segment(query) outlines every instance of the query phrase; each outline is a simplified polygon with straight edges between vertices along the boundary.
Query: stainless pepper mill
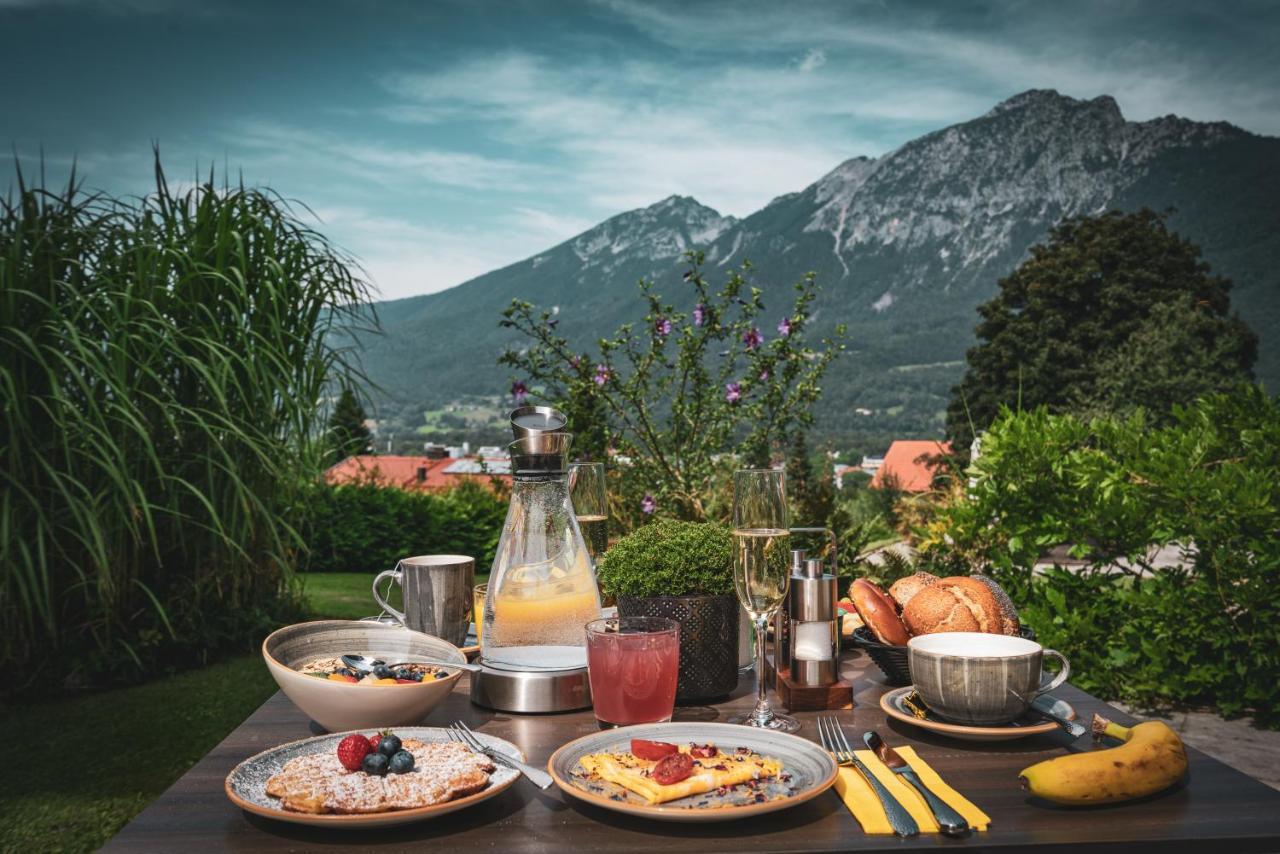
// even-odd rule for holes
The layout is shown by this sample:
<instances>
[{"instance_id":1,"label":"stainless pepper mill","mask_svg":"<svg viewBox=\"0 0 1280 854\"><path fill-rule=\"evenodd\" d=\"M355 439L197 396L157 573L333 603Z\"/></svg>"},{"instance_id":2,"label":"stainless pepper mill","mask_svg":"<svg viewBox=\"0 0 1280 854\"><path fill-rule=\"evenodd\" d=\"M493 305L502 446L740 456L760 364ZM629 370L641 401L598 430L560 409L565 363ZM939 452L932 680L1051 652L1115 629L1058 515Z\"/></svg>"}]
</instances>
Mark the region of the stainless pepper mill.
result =
<instances>
[{"instance_id":1,"label":"stainless pepper mill","mask_svg":"<svg viewBox=\"0 0 1280 854\"><path fill-rule=\"evenodd\" d=\"M785 659L789 667L791 681L799 686L812 687L831 685L838 681L839 626L836 618L838 596L836 575L824 572L824 561L818 557L805 560L801 574L791 576L788 596L786 628L787 651Z\"/></svg>"}]
</instances>

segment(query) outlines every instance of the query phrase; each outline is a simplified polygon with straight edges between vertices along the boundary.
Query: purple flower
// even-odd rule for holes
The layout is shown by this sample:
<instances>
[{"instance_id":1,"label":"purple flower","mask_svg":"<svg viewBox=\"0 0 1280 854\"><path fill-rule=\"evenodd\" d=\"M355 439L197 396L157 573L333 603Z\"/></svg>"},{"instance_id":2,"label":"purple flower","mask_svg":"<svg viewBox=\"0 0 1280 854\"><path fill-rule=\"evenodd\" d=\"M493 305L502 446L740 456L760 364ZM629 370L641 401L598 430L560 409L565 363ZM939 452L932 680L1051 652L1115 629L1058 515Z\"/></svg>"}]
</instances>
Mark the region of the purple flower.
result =
<instances>
[{"instance_id":1,"label":"purple flower","mask_svg":"<svg viewBox=\"0 0 1280 854\"><path fill-rule=\"evenodd\" d=\"M655 512L657 505L655 498L650 494L646 494L641 501L641 511L647 515L651 515Z\"/></svg>"},{"instance_id":2,"label":"purple flower","mask_svg":"<svg viewBox=\"0 0 1280 854\"><path fill-rule=\"evenodd\" d=\"M756 350L763 342L763 337L758 328L754 327L742 335L742 339L745 344L748 351Z\"/></svg>"},{"instance_id":3,"label":"purple flower","mask_svg":"<svg viewBox=\"0 0 1280 854\"><path fill-rule=\"evenodd\" d=\"M511 394L513 395L516 405L518 406L523 404L528 394L528 389L524 381L520 380L515 380L511 387Z\"/></svg>"},{"instance_id":4,"label":"purple flower","mask_svg":"<svg viewBox=\"0 0 1280 854\"><path fill-rule=\"evenodd\" d=\"M785 337L789 336L792 330L791 318L785 317L778 323L777 330L780 336Z\"/></svg>"},{"instance_id":5,"label":"purple flower","mask_svg":"<svg viewBox=\"0 0 1280 854\"><path fill-rule=\"evenodd\" d=\"M596 367L596 372L593 378L593 382L599 386L604 386L610 378L610 372L607 366L603 364L598 364Z\"/></svg>"},{"instance_id":6,"label":"purple flower","mask_svg":"<svg viewBox=\"0 0 1280 854\"><path fill-rule=\"evenodd\" d=\"M725 398L728 403L736 403L741 397L741 387L739 383L735 382L731 382L725 385L726 393Z\"/></svg>"},{"instance_id":7,"label":"purple flower","mask_svg":"<svg viewBox=\"0 0 1280 854\"><path fill-rule=\"evenodd\" d=\"M694 307L693 315L695 326L700 327L704 325L706 318L706 308L704 304L700 303Z\"/></svg>"},{"instance_id":8,"label":"purple flower","mask_svg":"<svg viewBox=\"0 0 1280 854\"><path fill-rule=\"evenodd\" d=\"M759 380L763 382L768 381L770 377L770 373L768 369L766 369L761 372L759 376Z\"/></svg>"},{"instance_id":9,"label":"purple flower","mask_svg":"<svg viewBox=\"0 0 1280 854\"><path fill-rule=\"evenodd\" d=\"M546 325L553 330L557 327L559 320L554 318L550 318L546 321Z\"/></svg>"},{"instance_id":10,"label":"purple flower","mask_svg":"<svg viewBox=\"0 0 1280 854\"><path fill-rule=\"evenodd\" d=\"M573 355L569 360L569 364L571 368L575 370L578 369L581 363L581 358L577 355Z\"/></svg>"},{"instance_id":11,"label":"purple flower","mask_svg":"<svg viewBox=\"0 0 1280 854\"><path fill-rule=\"evenodd\" d=\"M665 338L672 332L672 324L670 320L664 317L659 317L655 322L655 331L658 336Z\"/></svg>"}]
</instances>

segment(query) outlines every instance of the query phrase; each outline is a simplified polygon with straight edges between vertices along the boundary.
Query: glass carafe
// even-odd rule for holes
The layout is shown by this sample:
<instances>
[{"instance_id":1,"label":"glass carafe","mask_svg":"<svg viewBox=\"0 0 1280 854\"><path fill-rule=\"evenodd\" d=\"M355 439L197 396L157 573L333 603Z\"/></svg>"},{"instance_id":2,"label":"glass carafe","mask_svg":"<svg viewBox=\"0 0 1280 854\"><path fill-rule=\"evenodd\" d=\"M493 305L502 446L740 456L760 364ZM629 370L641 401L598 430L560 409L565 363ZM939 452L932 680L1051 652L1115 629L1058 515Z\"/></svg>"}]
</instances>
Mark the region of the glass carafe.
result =
<instances>
[{"instance_id":1,"label":"glass carafe","mask_svg":"<svg viewBox=\"0 0 1280 854\"><path fill-rule=\"evenodd\" d=\"M594 570L570 500L566 458L571 435L566 433L545 433L516 440L510 447L513 479L510 504L491 571L485 603L481 655L484 664L501 669L528 671L571 669L587 665L585 623L600 617L601 603Z\"/></svg>"}]
</instances>

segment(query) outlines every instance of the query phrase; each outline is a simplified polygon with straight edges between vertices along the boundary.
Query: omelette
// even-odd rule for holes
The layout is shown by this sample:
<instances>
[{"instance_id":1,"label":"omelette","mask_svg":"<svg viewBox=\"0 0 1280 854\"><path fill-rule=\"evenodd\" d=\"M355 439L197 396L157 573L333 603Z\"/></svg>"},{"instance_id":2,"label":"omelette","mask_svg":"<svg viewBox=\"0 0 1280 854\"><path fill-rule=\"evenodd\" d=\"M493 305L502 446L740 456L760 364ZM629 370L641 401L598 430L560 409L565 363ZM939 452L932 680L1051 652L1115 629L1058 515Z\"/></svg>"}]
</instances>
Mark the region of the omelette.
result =
<instances>
[{"instance_id":1,"label":"omelette","mask_svg":"<svg viewBox=\"0 0 1280 854\"><path fill-rule=\"evenodd\" d=\"M647 760L629 753L596 753L580 757L579 764L586 772L635 793L655 805L746 783L778 776L782 769L781 763L774 759L751 753L721 753L709 758L694 758L692 775L672 784L661 784L650 775L658 761ZM679 748L680 753L690 753L690 746L684 745Z\"/></svg>"}]
</instances>

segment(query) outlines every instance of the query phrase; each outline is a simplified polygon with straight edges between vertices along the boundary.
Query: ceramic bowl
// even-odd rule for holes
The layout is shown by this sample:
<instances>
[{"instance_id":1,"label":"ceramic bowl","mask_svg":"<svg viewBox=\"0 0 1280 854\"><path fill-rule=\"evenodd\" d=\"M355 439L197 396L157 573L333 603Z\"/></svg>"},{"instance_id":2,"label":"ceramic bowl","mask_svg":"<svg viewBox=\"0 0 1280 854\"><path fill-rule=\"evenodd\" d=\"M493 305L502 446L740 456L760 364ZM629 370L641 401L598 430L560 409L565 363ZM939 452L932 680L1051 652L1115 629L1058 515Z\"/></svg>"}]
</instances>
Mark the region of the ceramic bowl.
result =
<instances>
[{"instance_id":1,"label":"ceramic bowl","mask_svg":"<svg viewBox=\"0 0 1280 854\"><path fill-rule=\"evenodd\" d=\"M295 705L330 732L419 724L451 691L463 672L458 670L441 679L409 684L374 686L326 680L297 672L296 668L317 658L356 653L396 663L422 658L465 663L465 656L454 646L442 639L406 629L386 626L375 622L330 620L295 624L278 630L267 637L262 648L263 657L275 681Z\"/></svg>"}]
</instances>

